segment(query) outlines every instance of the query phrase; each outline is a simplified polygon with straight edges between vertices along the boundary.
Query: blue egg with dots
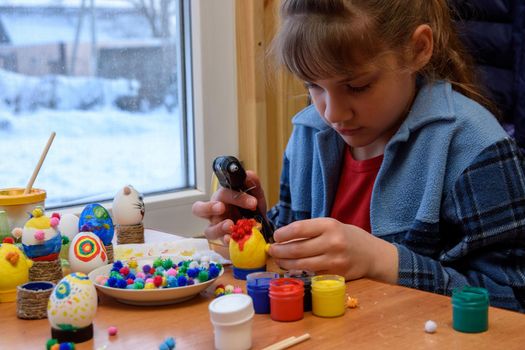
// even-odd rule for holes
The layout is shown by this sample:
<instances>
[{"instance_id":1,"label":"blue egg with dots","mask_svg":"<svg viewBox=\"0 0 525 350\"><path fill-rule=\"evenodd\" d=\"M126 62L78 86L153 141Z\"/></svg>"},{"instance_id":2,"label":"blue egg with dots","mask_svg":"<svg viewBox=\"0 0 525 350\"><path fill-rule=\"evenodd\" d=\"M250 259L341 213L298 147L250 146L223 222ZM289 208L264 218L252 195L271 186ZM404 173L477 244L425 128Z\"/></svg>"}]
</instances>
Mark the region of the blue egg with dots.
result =
<instances>
[{"instance_id":1,"label":"blue egg with dots","mask_svg":"<svg viewBox=\"0 0 525 350\"><path fill-rule=\"evenodd\" d=\"M87 231L92 232L100 238L105 246L111 244L114 234L114 225L111 217L109 213L102 205L94 203L95 204L89 204L85 207L80 215L79 222L79 231Z\"/></svg>"}]
</instances>

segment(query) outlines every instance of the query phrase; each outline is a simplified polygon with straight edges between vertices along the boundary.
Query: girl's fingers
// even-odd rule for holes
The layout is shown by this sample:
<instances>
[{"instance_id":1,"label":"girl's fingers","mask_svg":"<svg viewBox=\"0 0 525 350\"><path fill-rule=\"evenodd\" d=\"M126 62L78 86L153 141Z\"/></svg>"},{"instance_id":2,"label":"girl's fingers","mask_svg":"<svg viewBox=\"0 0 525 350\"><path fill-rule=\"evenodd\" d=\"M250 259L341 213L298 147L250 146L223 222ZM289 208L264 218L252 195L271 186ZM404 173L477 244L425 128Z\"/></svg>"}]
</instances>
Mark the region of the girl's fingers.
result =
<instances>
[{"instance_id":1,"label":"girl's fingers","mask_svg":"<svg viewBox=\"0 0 525 350\"><path fill-rule=\"evenodd\" d=\"M229 189L224 188L220 188L212 197L212 201L217 201L236 206L248 209L253 210L257 207L257 199L251 195L246 193L234 191Z\"/></svg>"},{"instance_id":2,"label":"girl's fingers","mask_svg":"<svg viewBox=\"0 0 525 350\"><path fill-rule=\"evenodd\" d=\"M337 221L329 218L319 218L315 219L311 219L292 222L288 225L280 228L274 232L274 240L280 243L300 239L312 238L322 235L325 231L334 230L337 228Z\"/></svg>"},{"instance_id":3,"label":"girl's fingers","mask_svg":"<svg viewBox=\"0 0 525 350\"><path fill-rule=\"evenodd\" d=\"M219 216L225 213L226 208L223 202L215 201L209 201L205 202L201 201L196 201L192 206L192 213L197 216L206 219L210 220L214 216Z\"/></svg>"},{"instance_id":4,"label":"girl's fingers","mask_svg":"<svg viewBox=\"0 0 525 350\"><path fill-rule=\"evenodd\" d=\"M230 231L230 228L233 224L232 220L228 219L226 219L215 224L211 224L206 228L204 232L207 238L211 240L218 239L223 239L224 235L229 235Z\"/></svg>"},{"instance_id":5,"label":"girl's fingers","mask_svg":"<svg viewBox=\"0 0 525 350\"><path fill-rule=\"evenodd\" d=\"M277 259L281 258L292 259L297 259L311 257L321 255L326 252L327 249L324 243L319 236L314 238L288 241L281 243L276 243L271 245L269 252L271 256Z\"/></svg>"}]
</instances>

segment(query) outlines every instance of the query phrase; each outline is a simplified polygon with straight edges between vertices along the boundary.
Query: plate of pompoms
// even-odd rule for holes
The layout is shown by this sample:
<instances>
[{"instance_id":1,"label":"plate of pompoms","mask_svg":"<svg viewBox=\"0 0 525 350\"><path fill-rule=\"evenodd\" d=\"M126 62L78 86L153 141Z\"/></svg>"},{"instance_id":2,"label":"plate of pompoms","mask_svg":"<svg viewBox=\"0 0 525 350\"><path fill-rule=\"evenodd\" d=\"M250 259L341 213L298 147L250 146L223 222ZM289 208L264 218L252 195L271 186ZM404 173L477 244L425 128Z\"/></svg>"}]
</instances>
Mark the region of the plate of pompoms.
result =
<instances>
[{"instance_id":1,"label":"plate of pompoms","mask_svg":"<svg viewBox=\"0 0 525 350\"><path fill-rule=\"evenodd\" d=\"M208 256L203 256L199 260L189 259L183 259L172 257L160 256L137 259L132 259L125 262L118 260L111 264L100 267L89 273L89 278L100 292L114 298L123 303L135 305L161 305L177 303L191 299L212 284L224 271L221 264L210 261Z\"/></svg>"}]
</instances>

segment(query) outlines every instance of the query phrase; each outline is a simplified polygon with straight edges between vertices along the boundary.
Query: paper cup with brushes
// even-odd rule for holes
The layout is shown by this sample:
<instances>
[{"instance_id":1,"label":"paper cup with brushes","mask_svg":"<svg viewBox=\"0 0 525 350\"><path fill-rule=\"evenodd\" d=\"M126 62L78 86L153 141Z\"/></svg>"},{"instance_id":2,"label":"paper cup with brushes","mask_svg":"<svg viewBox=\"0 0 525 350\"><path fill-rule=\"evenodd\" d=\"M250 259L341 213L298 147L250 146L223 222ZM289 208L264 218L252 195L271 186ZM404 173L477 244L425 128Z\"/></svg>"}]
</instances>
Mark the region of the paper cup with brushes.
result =
<instances>
[{"instance_id":1,"label":"paper cup with brushes","mask_svg":"<svg viewBox=\"0 0 525 350\"><path fill-rule=\"evenodd\" d=\"M266 271L266 267L267 253L270 245L265 240L261 230L261 224L254 219L239 219L231 228L231 238L229 244L229 249L230 259L233 265L233 274L236 279L245 280L247 275L254 272Z\"/></svg>"}]
</instances>

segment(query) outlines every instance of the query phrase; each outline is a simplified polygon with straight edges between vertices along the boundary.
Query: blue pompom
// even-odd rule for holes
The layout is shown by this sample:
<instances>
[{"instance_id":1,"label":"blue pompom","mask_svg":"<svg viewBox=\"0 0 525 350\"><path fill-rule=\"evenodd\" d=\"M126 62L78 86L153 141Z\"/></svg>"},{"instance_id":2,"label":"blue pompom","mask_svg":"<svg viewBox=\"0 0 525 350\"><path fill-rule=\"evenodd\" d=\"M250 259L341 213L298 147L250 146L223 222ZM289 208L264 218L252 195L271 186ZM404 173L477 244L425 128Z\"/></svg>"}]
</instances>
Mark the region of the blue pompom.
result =
<instances>
[{"instance_id":1,"label":"blue pompom","mask_svg":"<svg viewBox=\"0 0 525 350\"><path fill-rule=\"evenodd\" d=\"M190 268L192 269L188 269L187 272L188 277L195 278L199 273L199 269L197 268Z\"/></svg>"},{"instance_id":2,"label":"blue pompom","mask_svg":"<svg viewBox=\"0 0 525 350\"><path fill-rule=\"evenodd\" d=\"M111 277L106 281L108 282L106 282L109 287L115 287L117 285L117 281L119 280L115 279L117 278Z\"/></svg>"},{"instance_id":3,"label":"blue pompom","mask_svg":"<svg viewBox=\"0 0 525 350\"><path fill-rule=\"evenodd\" d=\"M177 287L178 285L177 280L178 279L173 276L168 276L167 281L167 287L170 288Z\"/></svg>"},{"instance_id":4,"label":"blue pompom","mask_svg":"<svg viewBox=\"0 0 525 350\"><path fill-rule=\"evenodd\" d=\"M189 278L187 282L187 285L194 285L195 284L194 279L190 278Z\"/></svg>"},{"instance_id":5,"label":"blue pompom","mask_svg":"<svg viewBox=\"0 0 525 350\"><path fill-rule=\"evenodd\" d=\"M160 343L159 350L170 350L167 344L163 343L161 345Z\"/></svg>"},{"instance_id":6,"label":"blue pompom","mask_svg":"<svg viewBox=\"0 0 525 350\"><path fill-rule=\"evenodd\" d=\"M178 286L186 286L188 282L187 278L184 276L178 276L177 281Z\"/></svg>"},{"instance_id":7,"label":"blue pompom","mask_svg":"<svg viewBox=\"0 0 525 350\"><path fill-rule=\"evenodd\" d=\"M128 280L129 279L135 280L136 278L135 274L131 273L130 272L127 276Z\"/></svg>"},{"instance_id":8,"label":"blue pompom","mask_svg":"<svg viewBox=\"0 0 525 350\"><path fill-rule=\"evenodd\" d=\"M176 344L175 339L172 337L168 337L165 341L165 343L169 348L170 349L174 349Z\"/></svg>"},{"instance_id":9,"label":"blue pompom","mask_svg":"<svg viewBox=\"0 0 525 350\"><path fill-rule=\"evenodd\" d=\"M149 265L144 265L142 269L144 273L147 273L145 274L149 273L150 269L151 271L151 266Z\"/></svg>"},{"instance_id":10,"label":"blue pompom","mask_svg":"<svg viewBox=\"0 0 525 350\"><path fill-rule=\"evenodd\" d=\"M125 289L127 287L127 283L126 280L121 279L117 281L117 288Z\"/></svg>"},{"instance_id":11,"label":"blue pompom","mask_svg":"<svg viewBox=\"0 0 525 350\"><path fill-rule=\"evenodd\" d=\"M123 267L123 263L119 260L115 261L113 264L113 268L117 268L115 269L119 270Z\"/></svg>"},{"instance_id":12,"label":"blue pompom","mask_svg":"<svg viewBox=\"0 0 525 350\"><path fill-rule=\"evenodd\" d=\"M218 277L220 270L214 265L210 265L209 272L209 278L212 279Z\"/></svg>"}]
</instances>

